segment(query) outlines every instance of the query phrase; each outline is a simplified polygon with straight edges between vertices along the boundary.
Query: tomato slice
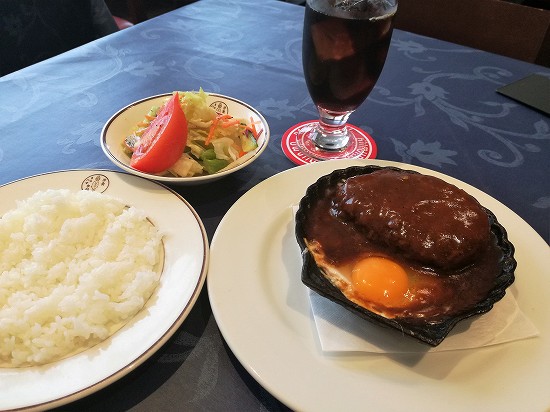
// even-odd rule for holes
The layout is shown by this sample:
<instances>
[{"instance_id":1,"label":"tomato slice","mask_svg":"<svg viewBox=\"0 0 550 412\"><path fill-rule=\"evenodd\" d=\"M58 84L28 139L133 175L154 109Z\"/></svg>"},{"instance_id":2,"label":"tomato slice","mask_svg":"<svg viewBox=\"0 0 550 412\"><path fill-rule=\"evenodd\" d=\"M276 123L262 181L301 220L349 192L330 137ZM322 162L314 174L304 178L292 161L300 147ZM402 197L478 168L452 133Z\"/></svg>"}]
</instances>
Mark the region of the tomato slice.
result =
<instances>
[{"instance_id":1,"label":"tomato slice","mask_svg":"<svg viewBox=\"0 0 550 412\"><path fill-rule=\"evenodd\" d=\"M149 173L159 173L164 171L171 167L180 157L184 150L186 145L188 132L187 120L178 100L178 93L174 93L170 99L159 111L156 117L147 128L142 135L140 140L131 157L130 166L138 170Z\"/></svg>"}]
</instances>

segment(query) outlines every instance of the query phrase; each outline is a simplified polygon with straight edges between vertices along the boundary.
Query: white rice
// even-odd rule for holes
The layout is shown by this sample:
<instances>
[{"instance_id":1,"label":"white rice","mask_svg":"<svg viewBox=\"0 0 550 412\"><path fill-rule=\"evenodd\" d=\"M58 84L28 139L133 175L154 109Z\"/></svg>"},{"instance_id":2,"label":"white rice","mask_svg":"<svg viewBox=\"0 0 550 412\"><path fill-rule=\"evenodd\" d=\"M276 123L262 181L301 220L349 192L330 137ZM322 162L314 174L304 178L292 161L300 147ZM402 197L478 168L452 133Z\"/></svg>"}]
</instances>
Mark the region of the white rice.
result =
<instances>
[{"instance_id":1,"label":"white rice","mask_svg":"<svg viewBox=\"0 0 550 412\"><path fill-rule=\"evenodd\" d=\"M162 264L162 236L142 212L106 195L90 191L48 190L38 192L26 200L18 202L17 207L0 217L0 367L17 367L48 363L75 353L105 340L141 310L159 282L159 269Z\"/></svg>"}]
</instances>

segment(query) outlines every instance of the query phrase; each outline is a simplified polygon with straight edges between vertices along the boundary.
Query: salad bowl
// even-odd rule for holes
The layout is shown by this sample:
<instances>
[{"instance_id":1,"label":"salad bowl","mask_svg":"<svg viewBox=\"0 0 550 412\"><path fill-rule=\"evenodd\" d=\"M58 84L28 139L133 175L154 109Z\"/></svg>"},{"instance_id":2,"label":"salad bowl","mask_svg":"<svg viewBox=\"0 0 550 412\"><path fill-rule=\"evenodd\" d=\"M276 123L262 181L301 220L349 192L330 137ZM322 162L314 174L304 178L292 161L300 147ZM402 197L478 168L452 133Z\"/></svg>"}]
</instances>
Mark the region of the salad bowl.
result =
<instances>
[{"instance_id":1,"label":"salad bowl","mask_svg":"<svg viewBox=\"0 0 550 412\"><path fill-rule=\"evenodd\" d=\"M153 106L161 106L173 93L165 93L142 99L132 103L121 109L110 118L103 127L100 139L101 147L106 156L118 167L132 174L168 184L183 185L194 185L208 183L225 177L249 165L257 159L266 148L270 137L270 130L267 122L260 112L246 103L231 97L214 93L207 93L207 104L219 114L228 114L234 118L254 121L258 130L262 130L257 140L257 147L232 163L230 166L215 173L188 177L175 176L168 173L156 174L144 172L136 169L130 165L130 157L124 147L124 141L127 136L131 135L136 126L140 122Z\"/></svg>"}]
</instances>

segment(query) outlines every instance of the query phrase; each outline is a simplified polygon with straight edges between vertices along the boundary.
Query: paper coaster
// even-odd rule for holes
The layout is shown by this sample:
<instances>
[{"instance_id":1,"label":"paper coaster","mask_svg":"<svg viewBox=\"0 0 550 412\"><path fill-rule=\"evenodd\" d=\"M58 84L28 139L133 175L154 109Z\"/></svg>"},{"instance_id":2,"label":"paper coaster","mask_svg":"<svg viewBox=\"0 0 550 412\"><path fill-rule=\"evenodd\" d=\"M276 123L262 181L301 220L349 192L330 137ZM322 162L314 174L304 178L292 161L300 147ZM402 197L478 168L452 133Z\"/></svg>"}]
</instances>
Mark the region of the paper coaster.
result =
<instances>
[{"instance_id":1,"label":"paper coaster","mask_svg":"<svg viewBox=\"0 0 550 412\"><path fill-rule=\"evenodd\" d=\"M344 149L340 151L322 151L316 147L312 141L307 139L303 140L299 139L300 133L311 130L317 122L316 120L312 120L300 123L288 129L282 137L281 144L284 154L293 162L298 165L313 163L326 160L341 159L371 159L376 157L377 151L376 143L372 137L362 129L350 124L347 125L349 131L353 136L350 140L350 144Z\"/></svg>"}]
</instances>

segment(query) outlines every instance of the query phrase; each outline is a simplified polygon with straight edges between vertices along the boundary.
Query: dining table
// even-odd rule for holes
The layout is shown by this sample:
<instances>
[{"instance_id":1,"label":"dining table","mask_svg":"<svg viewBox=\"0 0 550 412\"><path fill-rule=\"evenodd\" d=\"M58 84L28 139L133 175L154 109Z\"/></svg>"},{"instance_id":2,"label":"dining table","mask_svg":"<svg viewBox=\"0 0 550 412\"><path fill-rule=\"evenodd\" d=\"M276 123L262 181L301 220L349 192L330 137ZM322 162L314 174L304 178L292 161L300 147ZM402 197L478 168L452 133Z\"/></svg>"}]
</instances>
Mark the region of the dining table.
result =
<instances>
[{"instance_id":1,"label":"dining table","mask_svg":"<svg viewBox=\"0 0 550 412\"><path fill-rule=\"evenodd\" d=\"M196 210L210 244L210 271L191 310L165 343L138 362L128 361L129 366L107 384L92 381L87 388L34 405L30 393L27 408L74 411L242 411L331 410L343 409L378 410L492 410L516 410L520 400L525 411L549 410L548 367L532 370L517 368L518 379L507 378L496 385L484 381L478 391L456 389L501 363L517 356L523 365L536 365L548 352L550 318L543 302L550 290L550 115L496 91L533 74L550 79L550 68L395 29L382 73L368 99L350 116L350 123L369 133L376 147L369 159L350 160L358 164L396 165L443 174L490 199L520 254L535 252L519 261L513 290L518 300L527 293L535 300L519 305L538 330L538 336L485 348L454 351L452 366L440 373L429 373L426 357L446 362L445 354L433 353L411 362L390 354L341 354L323 351L316 343L306 349L327 364L328 373L319 373L306 362L289 361L295 334L300 336L295 351L303 351L302 342L316 342L314 327L292 328L293 318L312 326L312 314L293 300L287 284L300 286L298 269L294 281L270 282L262 307L242 308L243 318L229 322L217 300L230 299L209 282L222 277L221 250L215 243L233 235L243 253L234 260L276 259L264 249L277 248L281 262L299 253L290 223L283 239L291 245L281 248L278 237L252 245L256 223L268 218L269 198L284 197L293 184L310 185L315 179L298 174L322 163L301 165L287 157L281 144L289 127L318 117L304 80L301 55L304 6L276 0L200 0L101 38L0 78L0 197L7 186L41 175L68 170L123 171L106 156L101 146L101 131L113 114L133 102L162 93L202 90L235 98L258 110L266 118L270 133L268 147L252 164L219 180L195 185L166 185ZM227 233L228 213L244 199L258 204L239 225L240 233ZM280 304L281 327L254 318ZM242 334L264 357L250 361L238 338ZM232 306L245 305L256 289L234 294ZM233 273L229 263L223 276L236 278L269 276L265 273ZM531 259L543 259L541 274L525 270ZM349 394L343 383L363 381L361 393ZM533 276L532 292L523 292L520 275ZM329 371L344 362L347 374L343 379ZM339 161L322 162L324 171L339 167ZM9 378L0 383L0 393L9 390ZM419 382L399 375L414 373ZM284 289L274 304L277 288ZM507 409L495 400L506 399ZM271 363L265 375L262 363ZM481 359L481 364L473 365L471 359ZM261 185L270 189L259 195ZM433 384L433 398L426 396ZM534 313L544 306L547 313Z\"/></svg>"}]
</instances>

